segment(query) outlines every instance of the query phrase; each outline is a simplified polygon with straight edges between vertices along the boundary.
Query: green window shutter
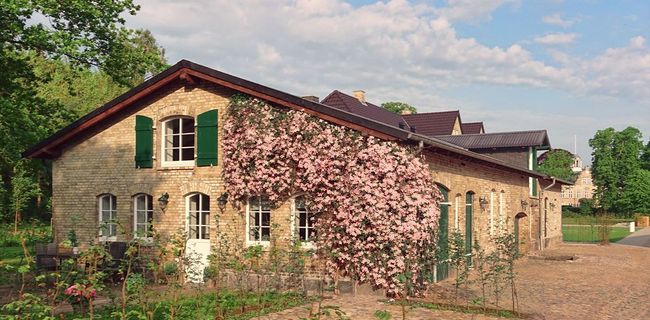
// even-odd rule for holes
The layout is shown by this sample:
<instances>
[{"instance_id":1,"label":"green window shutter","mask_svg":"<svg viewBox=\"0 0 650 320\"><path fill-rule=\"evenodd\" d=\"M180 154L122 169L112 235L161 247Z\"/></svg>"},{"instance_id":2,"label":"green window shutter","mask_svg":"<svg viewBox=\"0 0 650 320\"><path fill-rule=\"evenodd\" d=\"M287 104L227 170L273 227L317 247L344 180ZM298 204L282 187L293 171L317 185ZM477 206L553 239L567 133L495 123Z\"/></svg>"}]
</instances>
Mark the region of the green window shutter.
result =
<instances>
[{"instance_id":1,"label":"green window shutter","mask_svg":"<svg viewBox=\"0 0 650 320\"><path fill-rule=\"evenodd\" d=\"M136 115L135 133L135 164L136 168L153 168L153 120L147 116Z\"/></svg>"},{"instance_id":2,"label":"green window shutter","mask_svg":"<svg viewBox=\"0 0 650 320\"><path fill-rule=\"evenodd\" d=\"M218 137L218 110L214 109L198 115L197 120L197 166L206 166L217 165Z\"/></svg>"}]
</instances>

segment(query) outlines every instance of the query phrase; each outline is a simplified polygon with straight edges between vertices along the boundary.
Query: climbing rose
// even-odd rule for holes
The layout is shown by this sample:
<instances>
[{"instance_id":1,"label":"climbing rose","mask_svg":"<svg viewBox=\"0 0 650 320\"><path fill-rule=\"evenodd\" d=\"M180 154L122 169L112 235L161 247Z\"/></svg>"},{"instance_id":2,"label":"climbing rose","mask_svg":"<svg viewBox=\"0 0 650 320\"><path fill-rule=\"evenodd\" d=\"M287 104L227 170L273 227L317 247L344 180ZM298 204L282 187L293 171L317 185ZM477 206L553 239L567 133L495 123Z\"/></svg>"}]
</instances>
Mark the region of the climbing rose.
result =
<instances>
[{"instance_id":1,"label":"climbing rose","mask_svg":"<svg viewBox=\"0 0 650 320\"><path fill-rule=\"evenodd\" d=\"M248 196L263 195L275 204L285 201L297 194L305 194L310 211L318 212L316 226L317 234L316 245L325 255L330 274L338 272L362 283L369 283L375 287L385 289L391 294L396 294L405 287L403 279L408 278L419 287L413 288L416 292L426 284L422 271L431 271L432 260L439 214L438 203L440 195L431 178L425 160L412 148L362 135L356 131L332 124L302 112L272 106L263 101L242 96L234 96L231 100L224 125L222 142L224 154L223 177L229 194L236 200L244 202Z\"/></svg>"}]
</instances>

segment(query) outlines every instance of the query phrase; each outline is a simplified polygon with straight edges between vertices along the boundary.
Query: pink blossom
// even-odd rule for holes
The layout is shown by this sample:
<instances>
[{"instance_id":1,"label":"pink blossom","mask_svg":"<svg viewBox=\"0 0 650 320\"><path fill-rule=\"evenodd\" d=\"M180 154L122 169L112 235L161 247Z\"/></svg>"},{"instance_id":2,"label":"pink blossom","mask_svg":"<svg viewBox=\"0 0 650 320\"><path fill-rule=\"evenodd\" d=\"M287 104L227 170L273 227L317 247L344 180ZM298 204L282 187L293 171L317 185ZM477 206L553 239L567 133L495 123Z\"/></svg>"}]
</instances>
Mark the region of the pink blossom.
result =
<instances>
[{"instance_id":1,"label":"pink blossom","mask_svg":"<svg viewBox=\"0 0 650 320\"><path fill-rule=\"evenodd\" d=\"M352 130L331 124L302 112L277 108L257 99L232 99L224 126L222 143L224 154L223 178L227 189L234 199L241 201L252 195L266 195L272 201L278 203L288 200L295 194L306 194L309 208L319 214L316 226L318 236L316 240L319 248L332 253L325 256L331 272L341 271L345 275L369 282L374 286L387 289L391 293L397 293L402 286L396 279L400 273L412 271L417 282L424 283L424 279L418 278L422 262L435 246L436 234L439 214L438 205L440 195L431 178L426 161L407 147L370 136L365 137Z\"/></svg>"}]
</instances>

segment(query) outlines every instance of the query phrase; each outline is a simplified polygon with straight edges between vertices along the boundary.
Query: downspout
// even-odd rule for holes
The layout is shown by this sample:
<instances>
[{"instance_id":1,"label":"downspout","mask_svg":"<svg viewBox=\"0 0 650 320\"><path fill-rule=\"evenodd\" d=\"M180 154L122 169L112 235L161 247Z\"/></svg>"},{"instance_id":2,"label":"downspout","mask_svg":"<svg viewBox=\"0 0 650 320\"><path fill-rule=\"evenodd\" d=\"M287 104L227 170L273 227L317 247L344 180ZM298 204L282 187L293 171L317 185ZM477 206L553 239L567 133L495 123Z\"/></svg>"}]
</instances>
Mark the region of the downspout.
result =
<instances>
[{"instance_id":1,"label":"downspout","mask_svg":"<svg viewBox=\"0 0 650 320\"><path fill-rule=\"evenodd\" d=\"M540 251L544 250L545 246L545 239L543 234L543 230L542 219L543 210L547 210L547 208L546 207L542 208L542 201L544 194L545 196L546 191L553 187L556 183L556 178L554 177L549 177L552 179L552 183L548 186L542 189L542 192L538 193L539 213L539 222L540 220L539 227ZM546 222L544 218L544 226L546 225L547 221Z\"/></svg>"}]
</instances>

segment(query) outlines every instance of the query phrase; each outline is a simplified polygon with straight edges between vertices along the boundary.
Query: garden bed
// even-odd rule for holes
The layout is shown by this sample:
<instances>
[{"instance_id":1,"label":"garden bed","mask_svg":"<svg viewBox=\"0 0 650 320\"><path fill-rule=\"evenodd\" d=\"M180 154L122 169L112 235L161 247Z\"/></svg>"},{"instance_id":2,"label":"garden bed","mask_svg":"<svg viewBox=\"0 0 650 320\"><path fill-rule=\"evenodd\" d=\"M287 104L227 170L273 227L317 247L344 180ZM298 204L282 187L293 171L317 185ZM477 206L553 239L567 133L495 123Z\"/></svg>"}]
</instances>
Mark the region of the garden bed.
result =
<instances>
[{"instance_id":1,"label":"garden bed","mask_svg":"<svg viewBox=\"0 0 650 320\"><path fill-rule=\"evenodd\" d=\"M318 298L314 297L307 297L297 292L265 292L258 295L252 292L240 293L233 291L221 291L219 295L219 304L224 319L248 319L309 303ZM170 298L149 302L147 309L151 310L154 319L162 319L169 315L172 308L176 308L175 319L209 320L214 319L217 308L216 297L216 292L193 294L191 290L185 290L182 296L174 304ZM108 302L103 306L99 306L94 319L115 319L115 312L119 312L119 305ZM143 310L137 306L132 305L127 308L127 313L140 314ZM71 307L63 309L67 312L65 318L73 318Z\"/></svg>"}]
</instances>

